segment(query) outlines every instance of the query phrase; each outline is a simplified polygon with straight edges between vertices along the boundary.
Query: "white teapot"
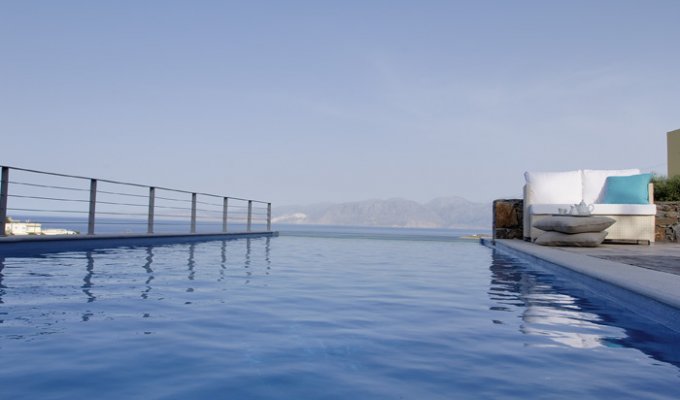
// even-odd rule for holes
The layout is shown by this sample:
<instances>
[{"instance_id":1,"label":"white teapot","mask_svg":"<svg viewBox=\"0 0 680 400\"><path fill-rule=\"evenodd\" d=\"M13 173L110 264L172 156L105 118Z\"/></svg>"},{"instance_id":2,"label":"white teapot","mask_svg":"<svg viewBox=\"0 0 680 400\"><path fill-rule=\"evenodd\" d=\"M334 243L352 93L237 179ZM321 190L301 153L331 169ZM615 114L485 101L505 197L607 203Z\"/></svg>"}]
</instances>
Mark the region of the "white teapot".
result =
<instances>
[{"instance_id":1,"label":"white teapot","mask_svg":"<svg viewBox=\"0 0 680 400\"><path fill-rule=\"evenodd\" d=\"M578 204L576 204L571 207L571 210L572 214L583 215L590 215L594 209L594 205L593 204L587 205L583 200Z\"/></svg>"}]
</instances>

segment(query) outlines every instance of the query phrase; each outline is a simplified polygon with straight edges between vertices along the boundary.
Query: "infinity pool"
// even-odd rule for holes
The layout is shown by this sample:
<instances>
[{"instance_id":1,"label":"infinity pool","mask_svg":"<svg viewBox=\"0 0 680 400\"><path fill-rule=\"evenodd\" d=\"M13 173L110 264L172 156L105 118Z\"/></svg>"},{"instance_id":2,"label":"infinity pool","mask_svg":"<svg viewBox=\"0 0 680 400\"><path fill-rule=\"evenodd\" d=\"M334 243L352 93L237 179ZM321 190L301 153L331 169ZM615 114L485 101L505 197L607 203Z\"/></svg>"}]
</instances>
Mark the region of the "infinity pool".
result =
<instances>
[{"instance_id":1,"label":"infinity pool","mask_svg":"<svg viewBox=\"0 0 680 400\"><path fill-rule=\"evenodd\" d=\"M111 249L0 259L0 399L228 398L233 399L480 399L626 398L674 399L680 396L680 335L554 275L484 247L474 241L362 238L325 236L321 238L293 236Z\"/></svg>"}]
</instances>

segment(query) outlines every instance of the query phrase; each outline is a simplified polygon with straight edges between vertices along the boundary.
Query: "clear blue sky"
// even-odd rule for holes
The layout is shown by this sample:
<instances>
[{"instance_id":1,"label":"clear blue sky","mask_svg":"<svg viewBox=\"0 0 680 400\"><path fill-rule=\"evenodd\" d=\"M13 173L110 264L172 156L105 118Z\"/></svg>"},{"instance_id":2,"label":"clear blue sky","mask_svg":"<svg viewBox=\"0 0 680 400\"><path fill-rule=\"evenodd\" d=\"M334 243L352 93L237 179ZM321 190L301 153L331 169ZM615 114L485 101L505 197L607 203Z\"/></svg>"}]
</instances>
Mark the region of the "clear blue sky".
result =
<instances>
[{"instance_id":1,"label":"clear blue sky","mask_svg":"<svg viewBox=\"0 0 680 400\"><path fill-rule=\"evenodd\" d=\"M477 201L520 196L524 170L636 167L666 173L666 132L680 127L680 1L258 1L0 1L0 164L107 178L274 201L276 205L398 197L422 201L455 194Z\"/></svg>"}]
</instances>

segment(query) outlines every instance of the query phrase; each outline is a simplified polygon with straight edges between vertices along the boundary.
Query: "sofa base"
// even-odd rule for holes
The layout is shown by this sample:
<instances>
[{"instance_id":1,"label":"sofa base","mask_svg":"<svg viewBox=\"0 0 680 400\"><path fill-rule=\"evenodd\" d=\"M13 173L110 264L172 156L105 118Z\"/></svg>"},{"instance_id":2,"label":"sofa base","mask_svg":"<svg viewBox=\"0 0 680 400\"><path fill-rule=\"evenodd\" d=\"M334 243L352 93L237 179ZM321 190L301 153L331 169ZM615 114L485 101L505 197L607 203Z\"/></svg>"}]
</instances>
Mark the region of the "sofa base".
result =
<instances>
[{"instance_id":1,"label":"sofa base","mask_svg":"<svg viewBox=\"0 0 680 400\"><path fill-rule=\"evenodd\" d=\"M655 240L655 215L601 215L615 219L616 221L612 226L606 229L607 235L605 242L617 241L644 242L651 245ZM531 230L529 240L533 242L543 231L533 227L534 223L542 219L552 216L548 214L533 214L524 217L529 219L528 224Z\"/></svg>"}]
</instances>

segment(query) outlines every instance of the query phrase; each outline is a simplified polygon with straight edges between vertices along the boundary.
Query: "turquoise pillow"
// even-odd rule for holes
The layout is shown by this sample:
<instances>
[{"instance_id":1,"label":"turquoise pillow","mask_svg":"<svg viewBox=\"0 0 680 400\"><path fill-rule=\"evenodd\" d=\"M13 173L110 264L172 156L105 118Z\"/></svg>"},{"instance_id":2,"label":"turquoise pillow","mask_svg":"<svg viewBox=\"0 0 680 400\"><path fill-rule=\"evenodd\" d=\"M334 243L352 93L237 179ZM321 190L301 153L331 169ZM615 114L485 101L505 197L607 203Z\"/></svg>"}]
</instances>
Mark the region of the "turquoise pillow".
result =
<instances>
[{"instance_id":1,"label":"turquoise pillow","mask_svg":"<svg viewBox=\"0 0 680 400\"><path fill-rule=\"evenodd\" d=\"M607 204L649 204L648 188L651 178L651 174L639 174L641 175L623 176L610 176L606 178L604 196L602 203Z\"/></svg>"}]
</instances>

